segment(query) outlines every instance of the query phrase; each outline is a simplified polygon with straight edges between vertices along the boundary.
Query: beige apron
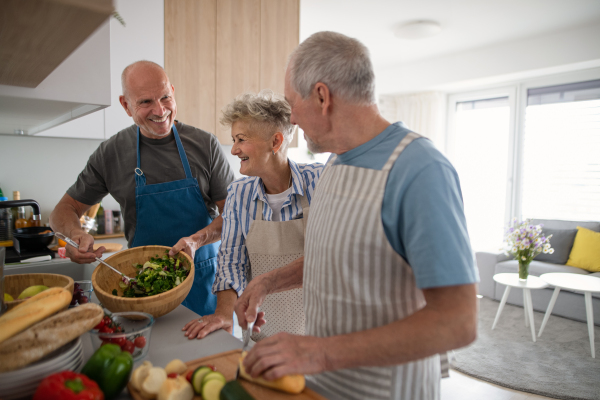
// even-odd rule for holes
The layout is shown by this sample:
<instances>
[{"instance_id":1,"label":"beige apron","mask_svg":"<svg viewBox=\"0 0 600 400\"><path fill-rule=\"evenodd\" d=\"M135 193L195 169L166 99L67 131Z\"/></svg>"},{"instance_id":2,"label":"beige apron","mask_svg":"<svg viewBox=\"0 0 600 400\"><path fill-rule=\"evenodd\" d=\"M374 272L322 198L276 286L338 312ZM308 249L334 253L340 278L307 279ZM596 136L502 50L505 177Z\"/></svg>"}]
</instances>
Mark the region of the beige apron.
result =
<instances>
[{"instance_id":1,"label":"beige apron","mask_svg":"<svg viewBox=\"0 0 600 400\"><path fill-rule=\"evenodd\" d=\"M304 218L287 221L263 221L263 201L258 200L256 218L252 223L246 239L246 245L250 260L250 271L251 279L265 273L286 265L304 255L304 234L308 217L309 206L306 196L301 196L301 204ZM252 335L252 340L258 341L281 332L286 332L299 335L304 335L305 324L302 288L267 295L261 307L267 322L261 329L261 333Z\"/></svg>"},{"instance_id":2,"label":"beige apron","mask_svg":"<svg viewBox=\"0 0 600 400\"><path fill-rule=\"evenodd\" d=\"M392 247L386 236L381 217L382 202L389 171L400 154L418 135L410 132L399 144L387 161L382 171L345 165L331 165L335 157L329 161L320 178L311 206L311 217L307 224L303 283L306 317L306 334L319 337L341 335L375 328L409 317L426 305L423 293L416 285L412 268ZM364 367L325 372L311 377L311 381L334 399L380 399L425 400L438 399L440 395L440 355L388 367Z\"/></svg>"}]
</instances>

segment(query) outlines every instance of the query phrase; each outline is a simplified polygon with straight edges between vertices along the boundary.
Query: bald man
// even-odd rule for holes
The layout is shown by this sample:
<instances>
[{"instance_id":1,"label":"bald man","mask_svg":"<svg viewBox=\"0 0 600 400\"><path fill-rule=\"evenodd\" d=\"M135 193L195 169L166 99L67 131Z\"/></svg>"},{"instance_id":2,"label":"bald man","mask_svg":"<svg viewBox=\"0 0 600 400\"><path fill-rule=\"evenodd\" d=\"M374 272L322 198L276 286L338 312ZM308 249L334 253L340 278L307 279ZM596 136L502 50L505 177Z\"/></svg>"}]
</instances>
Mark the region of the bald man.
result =
<instances>
[{"instance_id":1,"label":"bald man","mask_svg":"<svg viewBox=\"0 0 600 400\"><path fill-rule=\"evenodd\" d=\"M91 206L99 202L110 193L120 205L125 224L125 233L129 247L149 245L162 245L171 247L170 256L185 250L195 261L195 277L192 289L183 304L200 315L214 314L217 298L210 292L216 270L216 259L221 235L222 219L220 214L227 196L227 186L235 178L215 136L176 120L177 108L174 96L174 88L162 67L150 61L140 61L127 66L122 74L122 95L118 98L126 113L133 118L134 124L103 142L91 156L77 180L67 191L50 216L52 230L65 234L79 244L79 250L67 245L67 254L73 262L91 263L105 251L104 247L93 250L94 238L82 229L79 219Z\"/></svg>"}]
</instances>

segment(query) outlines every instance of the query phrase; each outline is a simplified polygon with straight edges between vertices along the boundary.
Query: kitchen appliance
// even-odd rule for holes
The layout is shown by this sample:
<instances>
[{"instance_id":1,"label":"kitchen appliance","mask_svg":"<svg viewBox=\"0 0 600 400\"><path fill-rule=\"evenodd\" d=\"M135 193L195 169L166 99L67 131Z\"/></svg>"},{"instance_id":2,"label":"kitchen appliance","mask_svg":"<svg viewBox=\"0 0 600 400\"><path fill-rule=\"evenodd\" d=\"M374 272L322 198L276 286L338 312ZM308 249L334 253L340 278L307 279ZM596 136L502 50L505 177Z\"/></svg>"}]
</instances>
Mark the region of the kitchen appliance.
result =
<instances>
[{"instance_id":1,"label":"kitchen appliance","mask_svg":"<svg viewBox=\"0 0 600 400\"><path fill-rule=\"evenodd\" d=\"M6 247L5 264L19 262L31 258L49 255L53 258L55 253L50 250L47 246L53 239L54 233L50 232L40 235L39 232L43 232L51 229L47 227L37 227L33 227L17 229L13 234L13 247ZM14 207L31 206L33 210L32 220L40 222L41 220L40 206L37 201L30 199L24 199L22 200L0 201L0 209L8 209Z\"/></svg>"}]
</instances>

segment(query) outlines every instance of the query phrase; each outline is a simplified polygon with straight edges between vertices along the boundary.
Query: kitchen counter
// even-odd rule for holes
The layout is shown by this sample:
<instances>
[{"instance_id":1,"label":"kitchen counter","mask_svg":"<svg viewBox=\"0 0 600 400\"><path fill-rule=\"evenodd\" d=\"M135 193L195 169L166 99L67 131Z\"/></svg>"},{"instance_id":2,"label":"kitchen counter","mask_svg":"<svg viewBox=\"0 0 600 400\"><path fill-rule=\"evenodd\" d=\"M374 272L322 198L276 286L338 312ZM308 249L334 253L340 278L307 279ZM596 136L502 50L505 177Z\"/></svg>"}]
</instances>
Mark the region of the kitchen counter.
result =
<instances>
[{"instance_id":1,"label":"kitchen counter","mask_svg":"<svg viewBox=\"0 0 600 400\"><path fill-rule=\"evenodd\" d=\"M188 321L201 316L181 305L170 313L156 319L151 335L149 352L145 358L135 363L134 368L140 365L143 361L147 360L158 366L165 367L167 363L173 359L178 358L185 362L223 352L242 348L242 341L223 330L217 331L200 340L194 339L189 341L181 329ZM88 264L76 264L67 259L56 258L49 261L30 263L24 263L5 266L4 275L42 272L63 274L70 276L75 280L91 279L91 275L99 262ZM84 363L93 355L93 349L90 334L86 332L82 337L84 356ZM96 240L96 243L116 242L123 244L123 249L128 248L125 238L112 238L110 239ZM330 394L317 390L307 380L307 386L316 391L327 398L336 398ZM131 399L126 389L116 399ZM240 328L234 318L236 333L240 338ZM92 295L92 302L98 302L97 297ZM108 253L103 255L103 259L115 253Z\"/></svg>"},{"instance_id":2,"label":"kitchen counter","mask_svg":"<svg viewBox=\"0 0 600 400\"><path fill-rule=\"evenodd\" d=\"M213 332L201 340L188 340L181 329L186 323L195 318L199 318L199 315L181 305L170 313L156 319L151 334L149 351L146 357L135 363L134 368L138 367L144 361L148 360L154 365L164 368L171 360L178 358L185 362L204 357L218 353L242 348L242 342L225 331L221 330ZM88 360L93 353L93 349L90 334L86 332L82 337L84 353L84 361ZM117 399L131 399L126 389Z\"/></svg>"}]
</instances>

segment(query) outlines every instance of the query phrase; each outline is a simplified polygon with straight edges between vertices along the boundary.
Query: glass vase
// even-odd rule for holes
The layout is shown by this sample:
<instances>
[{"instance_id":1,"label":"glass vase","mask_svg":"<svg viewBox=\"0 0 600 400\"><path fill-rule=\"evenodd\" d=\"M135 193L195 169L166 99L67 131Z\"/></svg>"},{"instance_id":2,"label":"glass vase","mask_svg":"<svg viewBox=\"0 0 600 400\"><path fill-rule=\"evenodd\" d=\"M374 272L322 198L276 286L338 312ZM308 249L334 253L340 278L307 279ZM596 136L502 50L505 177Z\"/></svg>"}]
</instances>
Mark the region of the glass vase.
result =
<instances>
[{"instance_id":1,"label":"glass vase","mask_svg":"<svg viewBox=\"0 0 600 400\"><path fill-rule=\"evenodd\" d=\"M529 273L529 266L531 262L531 260L523 261L524 260L520 260L518 261L519 265L519 279L522 281L526 281L528 277Z\"/></svg>"}]
</instances>

